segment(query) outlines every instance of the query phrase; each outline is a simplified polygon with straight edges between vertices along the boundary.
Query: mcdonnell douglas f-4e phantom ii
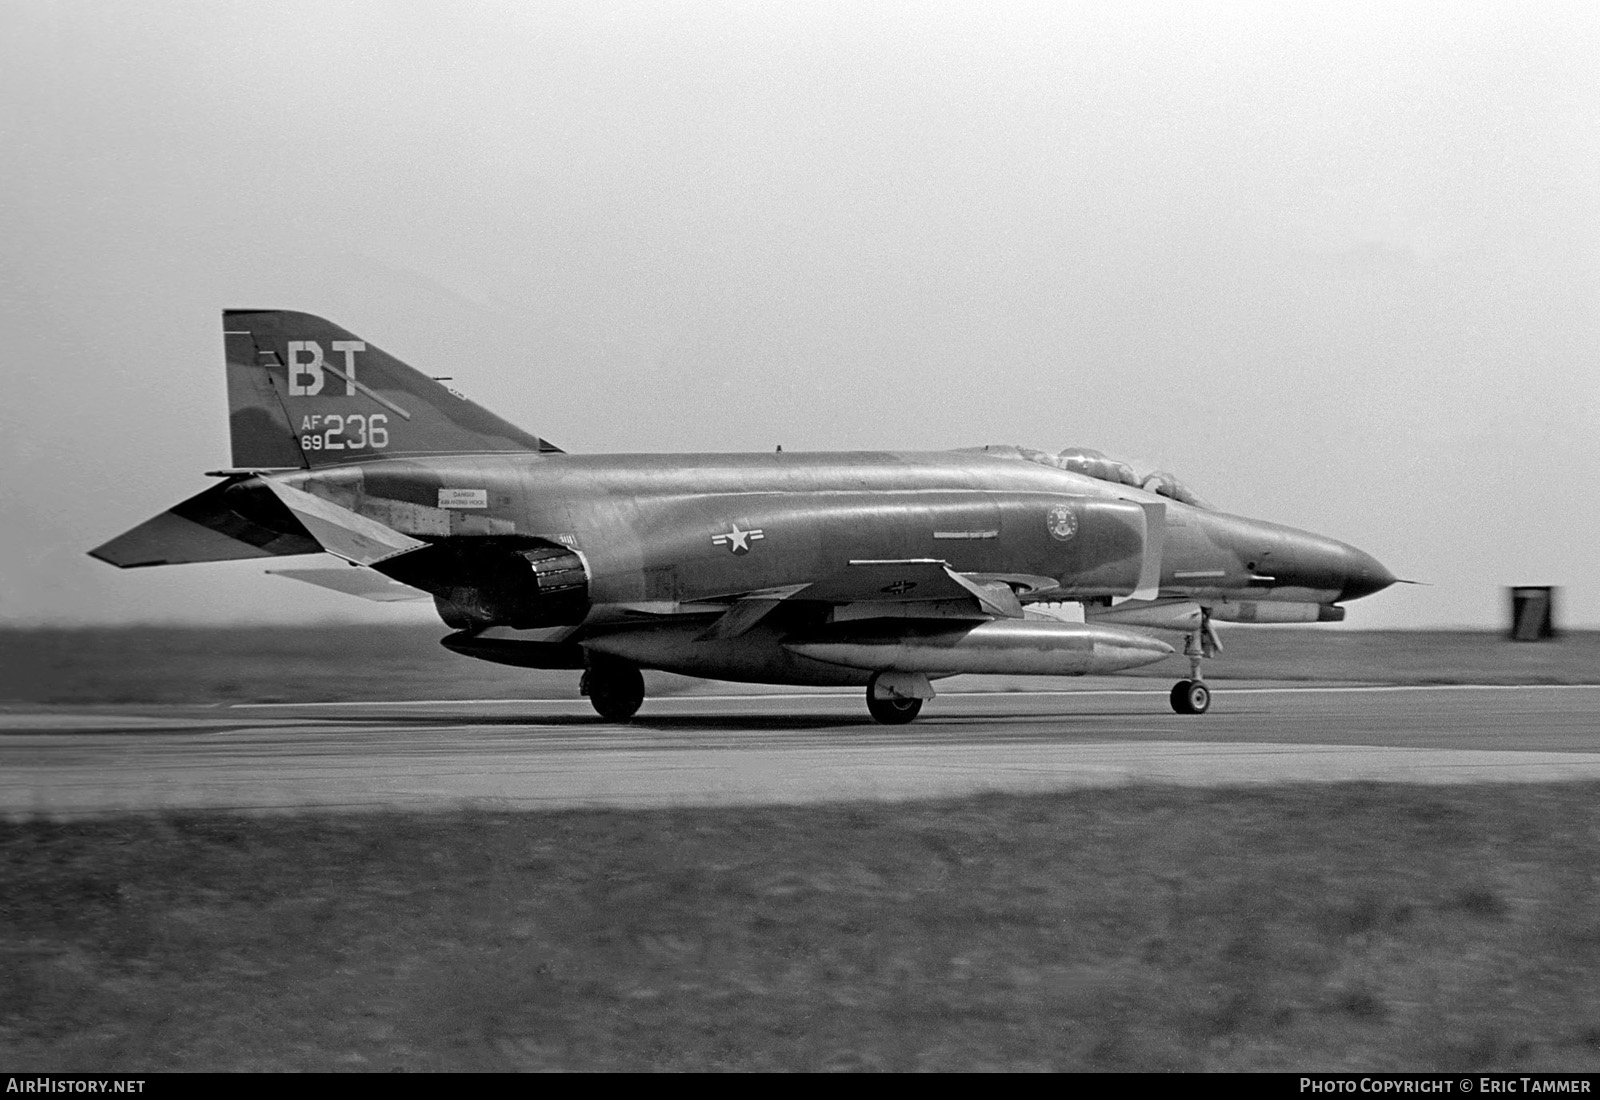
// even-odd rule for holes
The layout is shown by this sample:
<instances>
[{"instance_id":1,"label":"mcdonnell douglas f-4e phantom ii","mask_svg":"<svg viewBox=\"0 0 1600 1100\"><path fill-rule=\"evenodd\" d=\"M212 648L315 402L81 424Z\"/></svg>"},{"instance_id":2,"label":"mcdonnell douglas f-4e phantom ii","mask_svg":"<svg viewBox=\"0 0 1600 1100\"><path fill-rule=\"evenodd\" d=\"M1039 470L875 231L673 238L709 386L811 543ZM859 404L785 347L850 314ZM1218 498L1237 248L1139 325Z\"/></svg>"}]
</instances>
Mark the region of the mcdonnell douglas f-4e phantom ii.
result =
<instances>
[{"instance_id":1,"label":"mcdonnell douglas f-4e phantom ii","mask_svg":"<svg viewBox=\"0 0 1600 1100\"><path fill-rule=\"evenodd\" d=\"M1171 656L1180 637L1190 674L1171 689L1171 705L1182 714L1205 713L1211 699L1199 665L1219 650L1213 622L1304 623L1342 620L1341 603L1379 591L1396 580L1374 557L1335 539L1214 510L1165 473L1139 479L1128 466L1086 449L1051 454L1008 445L938 452L574 455L520 429L341 328L312 315L279 311L225 311L224 323L233 464L212 487L91 551L118 567L329 553L357 567L274 571L374 599L430 596L451 633L442 644L463 655L521 667L583 670L580 689L604 718L627 720L644 701L642 669L779 685L864 685L869 712L881 723L909 722L933 694L932 679L962 673L1058 675L1113 672Z\"/></svg>"}]
</instances>

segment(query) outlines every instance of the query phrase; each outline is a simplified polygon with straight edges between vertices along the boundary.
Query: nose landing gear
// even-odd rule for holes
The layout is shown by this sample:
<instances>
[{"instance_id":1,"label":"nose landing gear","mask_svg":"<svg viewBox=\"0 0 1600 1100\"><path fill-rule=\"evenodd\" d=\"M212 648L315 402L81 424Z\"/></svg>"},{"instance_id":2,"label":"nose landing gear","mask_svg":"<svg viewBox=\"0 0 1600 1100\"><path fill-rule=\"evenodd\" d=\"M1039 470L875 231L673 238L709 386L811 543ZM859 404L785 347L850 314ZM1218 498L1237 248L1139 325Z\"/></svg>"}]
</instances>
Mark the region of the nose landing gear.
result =
<instances>
[{"instance_id":1,"label":"nose landing gear","mask_svg":"<svg viewBox=\"0 0 1600 1100\"><path fill-rule=\"evenodd\" d=\"M1182 714L1203 714L1209 709L1211 698L1210 689L1202 680L1181 680L1172 687L1170 694L1170 702L1175 712Z\"/></svg>"},{"instance_id":2,"label":"nose landing gear","mask_svg":"<svg viewBox=\"0 0 1600 1100\"><path fill-rule=\"evenodd\" d=\"M1203 680L1200 668L1201 661L1215 656L1221 649L1221 645L1212 626L1209 611L1202 608L1199 632L1185 635L1185 656L1189 659L1190 677L1175 684L1169 696L1172 709L1179 714L1205 714L1211 705L1211 691Z\"/></svg>"}]
</instances>

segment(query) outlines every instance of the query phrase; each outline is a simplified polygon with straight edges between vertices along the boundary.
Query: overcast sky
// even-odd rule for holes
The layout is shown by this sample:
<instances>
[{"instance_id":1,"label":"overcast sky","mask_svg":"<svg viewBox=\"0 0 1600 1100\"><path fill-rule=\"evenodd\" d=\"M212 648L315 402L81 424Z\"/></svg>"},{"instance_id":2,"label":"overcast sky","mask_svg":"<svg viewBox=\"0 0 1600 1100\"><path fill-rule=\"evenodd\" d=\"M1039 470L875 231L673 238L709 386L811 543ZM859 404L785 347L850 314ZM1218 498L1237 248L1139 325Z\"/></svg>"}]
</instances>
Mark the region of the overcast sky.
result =
<instances>
[{"instance_id":1,"label":"overcast sky","mask_svg":"<svg viewBox=\"0 0 1600 1100\"><path fill-rule=\"evenodd\" d=\"M994 442L1090 447L1175 472L1220 507L1344 538L1431 587L1395 589L1351 606L1352 626L1498 625L1507 583L1561 584L1565 623L1600 627L1600 4L1279 4L597 3L6 2L0 5L0 319L6 393L0 401L0 623L413 617L432 609L382 607L264 575L259 561L119 572L83 552L200 489L229 460L219 311L235 307L298 309L324 315L571 451L937 449Z\"/></svg>"}]
</instances>

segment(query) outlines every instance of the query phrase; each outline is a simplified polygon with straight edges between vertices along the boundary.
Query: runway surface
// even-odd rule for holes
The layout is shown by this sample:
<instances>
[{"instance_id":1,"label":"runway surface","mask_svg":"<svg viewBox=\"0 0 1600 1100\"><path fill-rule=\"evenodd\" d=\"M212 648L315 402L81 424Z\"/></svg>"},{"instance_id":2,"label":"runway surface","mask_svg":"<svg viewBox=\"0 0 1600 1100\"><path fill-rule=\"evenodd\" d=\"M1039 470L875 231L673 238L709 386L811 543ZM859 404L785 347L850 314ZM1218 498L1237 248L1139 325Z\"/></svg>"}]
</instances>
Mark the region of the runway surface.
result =
<instances>
[{"instance_id":1,"label":"runway surface","mask_svg":"<svg viewBox=\"0 0 1600 1100\"><path fill-rule=\"evenodd\" d=\"M650 699L632 725L605 723L580 699L91 708L20 706L0 708L0 812L12 819L171 809L294 810L622 807L915 799L997 791L1041 791L1142 782L1213 786L1358 780L1420 783L1542 782L1600 778L1600 687L1307 687L1219 685L1211 714L1195 717L1171 713L1164 684L1063 692L942 694L908 727L872 724L857 693L697 695Z\"/></svg>"}]
</instances>

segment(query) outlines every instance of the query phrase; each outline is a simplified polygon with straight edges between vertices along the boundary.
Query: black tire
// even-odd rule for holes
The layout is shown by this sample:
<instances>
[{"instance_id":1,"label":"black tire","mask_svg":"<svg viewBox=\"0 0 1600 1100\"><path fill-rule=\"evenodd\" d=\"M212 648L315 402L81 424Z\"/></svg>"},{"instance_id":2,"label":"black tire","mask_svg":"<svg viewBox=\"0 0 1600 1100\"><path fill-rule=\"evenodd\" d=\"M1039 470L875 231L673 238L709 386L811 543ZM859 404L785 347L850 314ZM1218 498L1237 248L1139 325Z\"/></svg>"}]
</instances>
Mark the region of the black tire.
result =
<instances>
[{"instance_id":1,"label":"black tire","mask_svg":"<svg viewBox=\"0 0 1600 1100\"><path fill-rule=\"evenodd\" d=\"M1179 714L1204 714L1209 708L1211 701L1211 693L1209 687L1202 681L1183 680L1174 685L1169 696L1172 707Z\"/></svg>"},{"instance_id":2,"label":"black tire","mask_svg":"<svg viewBox=\"0 0 1600 1100\"><path fill-rule=\"evenodd\" d=\"M625 722L632 718L641 707L644 697L644 685L641 672L633 666L608 666L586 670L580 682L580 692L588 697L595 711L602 717L612 721Z\"/></svg>"},{"instance_id":3,"label":"black tire","mask_svg":"<svg viewBox=\"0 0 1600 1100\"><path fill-rule=\"evenodd\" d=\"M923 700L916 698L907 699L894 697L880 698L874 696L878 675L874 674L867 687L866 697L869 713L879 723L889 725L907 724L917 716L922 706Z\"/></svg>"}]
</instances>

